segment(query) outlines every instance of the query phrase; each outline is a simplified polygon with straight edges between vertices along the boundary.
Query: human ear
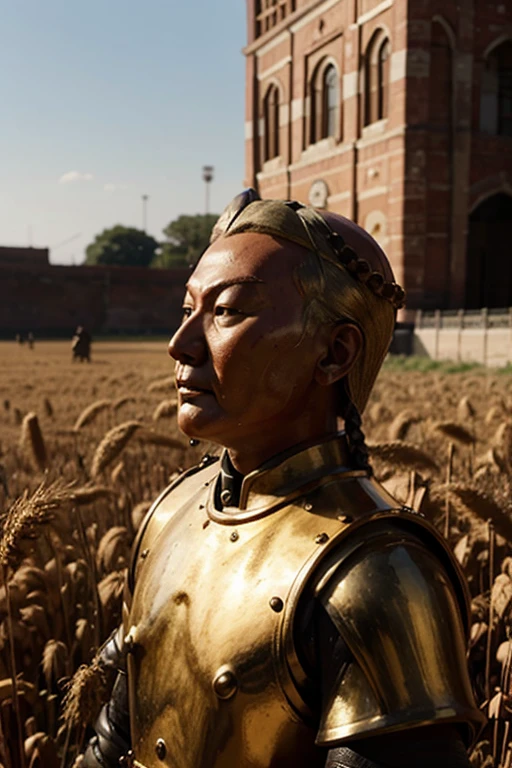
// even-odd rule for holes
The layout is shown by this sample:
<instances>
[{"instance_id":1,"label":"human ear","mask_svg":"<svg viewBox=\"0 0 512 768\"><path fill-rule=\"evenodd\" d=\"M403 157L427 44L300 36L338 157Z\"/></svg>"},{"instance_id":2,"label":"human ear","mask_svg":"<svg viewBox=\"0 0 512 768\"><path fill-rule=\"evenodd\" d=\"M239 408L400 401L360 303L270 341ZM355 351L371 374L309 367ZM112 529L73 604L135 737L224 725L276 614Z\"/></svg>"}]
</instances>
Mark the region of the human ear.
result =
<instances>
[{"instance_id":1,"label":"human ear","mask_svg":"<svg viewBox=\"0 0 512 768\"><path fill-rule=\"evenodd\" d=\"M349 323L344 323L329 330L326 345L325 353L316 365L315 378L317 383L323 386L329 386L345 377L353 366L363 346L363 334L357 325Z\"/></svg>"}]
</instances>

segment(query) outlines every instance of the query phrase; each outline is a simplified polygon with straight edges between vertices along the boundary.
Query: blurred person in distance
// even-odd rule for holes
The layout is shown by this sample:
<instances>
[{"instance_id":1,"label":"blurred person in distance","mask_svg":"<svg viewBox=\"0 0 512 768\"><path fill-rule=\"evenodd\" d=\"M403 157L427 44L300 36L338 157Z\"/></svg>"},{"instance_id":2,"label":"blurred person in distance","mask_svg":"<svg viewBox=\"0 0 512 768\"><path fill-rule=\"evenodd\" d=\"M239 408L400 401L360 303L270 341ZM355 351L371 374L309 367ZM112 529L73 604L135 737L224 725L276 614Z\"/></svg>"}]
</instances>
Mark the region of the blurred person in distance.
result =
<instances>
[{"instance_id":1,"label":"blurred person in distance","mask_svg":"<svg viewBox=\"0 0 512 768\"><path fill-rule=\"evenodd\" d=\"M90 333L81 325L78 325L72 340L72 361L78 360L81 362L85 361L90 362L91 341L92 341Z\"/></svg>"}]
</instances>

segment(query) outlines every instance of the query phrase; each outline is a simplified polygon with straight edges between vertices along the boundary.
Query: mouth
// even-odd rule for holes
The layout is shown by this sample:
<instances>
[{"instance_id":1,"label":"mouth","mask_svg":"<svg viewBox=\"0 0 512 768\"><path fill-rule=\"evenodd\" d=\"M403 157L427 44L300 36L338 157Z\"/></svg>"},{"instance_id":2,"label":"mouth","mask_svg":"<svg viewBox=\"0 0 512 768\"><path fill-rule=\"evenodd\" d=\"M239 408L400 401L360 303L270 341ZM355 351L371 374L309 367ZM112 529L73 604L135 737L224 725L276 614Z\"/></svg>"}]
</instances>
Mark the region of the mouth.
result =
<instances>
[{"instance_id":1,"label":"mouth","mask_svg":"<svg viewBox=\"0 0 512 768\"><path fill-rule=\"evenodd\" d=\"M201 387L191 381L182 380L177 382L177 390L180 395L188 397L206 394L211 395L213 394L212 390L204 387Z\"/></svg>"}]
</instances>

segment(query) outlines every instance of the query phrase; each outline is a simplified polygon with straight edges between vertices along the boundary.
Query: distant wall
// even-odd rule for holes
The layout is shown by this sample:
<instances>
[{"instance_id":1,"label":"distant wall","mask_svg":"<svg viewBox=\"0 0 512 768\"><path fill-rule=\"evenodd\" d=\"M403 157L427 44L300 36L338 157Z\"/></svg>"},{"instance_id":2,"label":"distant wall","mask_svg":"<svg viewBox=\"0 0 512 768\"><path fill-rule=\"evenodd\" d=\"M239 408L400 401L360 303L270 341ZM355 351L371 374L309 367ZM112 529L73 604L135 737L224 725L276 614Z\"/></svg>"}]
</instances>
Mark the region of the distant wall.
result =
<instances>
[{"instance_id":1,"label":"distant wall","mask_svg":"<svg viewBox=\"0 0 512 768\"><path fill-rule=\"evenodd\" d=\"M0 334L4 338L31 331L37 335L67 336L81 323L93 332L132 333L169 332L179 325L185 283L189 274L189 269L165 270L161 269L118 267L25 266L21 264L0 263Z\"/></svg>"},{"instance_id":2,"label":"distant wall","mask_svg":"<svg viewBox=\"0 0 512 768\"><path fill-rule=\"evenodd\" d=\"M0 266L5 265L14 265L38 267L42 267L49 266L49 248L18 247L0 246Z\"/></svg>"},{"instance_id":3,"label":"distant wall","mask_svg":"<svg viewBox=\"0 0 512 768\"><path fill-rule=\"evenodd\" d=\"M433 359L466 362L475 362L494 367L502 367L512 362L512 331L500 328L494 328L486 331L482 329L464 329L459 333L454 329L448 329L440 330L436 342L436 333L434 329L420 329L415 331L413 353L422 356L427 356Z\"/></svg>"},{"instance_id":4,"label":"distant wall","mask_svg":"<svg viewBox=\"0 0 512 768\"><path fill-rule=\"evenodd\" d=\"M424 313L418 312L414 329L413 354L425 356L438 360L448 360L464 362L476 362L495 367L502 367L512 362L512 309L494 310L489 311L485 309L481 311L435 312Z\"/></svg>"}]
</instances>

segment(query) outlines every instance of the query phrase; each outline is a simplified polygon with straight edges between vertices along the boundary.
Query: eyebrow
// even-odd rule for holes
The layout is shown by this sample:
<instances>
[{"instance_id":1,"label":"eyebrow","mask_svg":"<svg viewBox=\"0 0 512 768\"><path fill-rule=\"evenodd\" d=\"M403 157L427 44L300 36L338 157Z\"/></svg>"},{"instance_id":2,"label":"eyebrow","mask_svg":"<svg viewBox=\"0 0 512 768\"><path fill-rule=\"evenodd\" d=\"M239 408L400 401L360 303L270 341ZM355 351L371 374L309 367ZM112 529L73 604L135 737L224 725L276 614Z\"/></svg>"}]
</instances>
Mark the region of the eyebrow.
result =
<instances>
[{"instance_id":1,"label":"eyebrow","mask_svg":"<svg viewBox=\"0 0 512 768\"><path fill-rule=\"evenodd\" d=\"M254 276L248 275L218 282L209 287L205 291L205 295L215 291L220 291L228 287L239 284L264 284L265 281ZM185 286L186 290L190 291L190 284L188 281Z\"/></svg>"}]
</instances>

